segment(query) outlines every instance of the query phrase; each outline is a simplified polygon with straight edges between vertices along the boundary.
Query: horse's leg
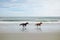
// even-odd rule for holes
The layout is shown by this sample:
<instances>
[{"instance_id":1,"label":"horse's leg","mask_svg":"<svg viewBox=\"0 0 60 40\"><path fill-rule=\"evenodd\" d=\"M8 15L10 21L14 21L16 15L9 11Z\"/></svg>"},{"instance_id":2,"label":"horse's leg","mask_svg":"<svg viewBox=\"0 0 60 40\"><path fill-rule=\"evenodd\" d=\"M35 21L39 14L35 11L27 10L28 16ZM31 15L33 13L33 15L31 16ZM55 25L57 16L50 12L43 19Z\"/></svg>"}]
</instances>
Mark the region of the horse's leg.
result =
<instances>
[{"instance_id":1,"label":"horse's leg","mask_svg":"<svg viewBox=\"0 0 60 40\"><path fill-rule=\"evenodd\" d=\"M37 30L43 31L41 30L41 26L39 29L37 25Z\"/></svg>"},{"instance_id":2,"label":"horse's leg","mask_svg":"<svg viewBox=\"0 0 60 40\"><path fill-rule=\"evenodd\" d=\"M37 28L38 30L38 26L37 24Z\"/></svg>"},{"instance_id":3,"label":"horse's leg","mask_svg":"<svg viewBox=\"0 0 60 40\"><path fill-rule=\"evenodd\" d=\"M39 30L42 31L40 26Z\"/></svg>"},{"instance_id":4,"label":"horse's leg","mask_svg":"<svg viewBox=\"0 0 60 40\"><path fill-rule=\"evenodd\" d=\"M26 25L23 26L23 31L27 30L26 29L26 27L25 29Z\"/></svg>"},{"instance_id":5,"label":"horse's leg","mask_svg":"<svg viewBox=\"0 0 60 40\"><path fill-rule=\"evenodd\" d=\"M22 30L23 32L24 30L24 24Z\"/></svg>"},{"instance_id":6,"label":"horse's leg","mask_svg":"<svg viewBox=\"0 0 60 40\"><path fill-rule=\"evenodd\" d=\"M25 26L25 31L26 29L26 24Z\"/></svg>"},{"instance_id":7,"label":"horse's leg","mask_svg":"<svg viewBox=\"0 0 60 40\"><path fill-rule=\"evenodd\" d=\"M25 29L26 31L26 28Z\"/></svg>"}]
</instances>

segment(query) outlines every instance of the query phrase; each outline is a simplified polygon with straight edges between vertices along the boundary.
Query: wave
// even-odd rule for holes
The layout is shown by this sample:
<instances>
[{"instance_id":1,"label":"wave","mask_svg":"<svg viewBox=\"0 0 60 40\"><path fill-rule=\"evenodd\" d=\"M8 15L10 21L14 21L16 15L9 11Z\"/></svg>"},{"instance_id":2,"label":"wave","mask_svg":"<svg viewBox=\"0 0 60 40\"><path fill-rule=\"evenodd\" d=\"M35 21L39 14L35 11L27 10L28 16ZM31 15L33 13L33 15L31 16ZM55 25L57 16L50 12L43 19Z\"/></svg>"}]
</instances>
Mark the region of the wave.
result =
<instances>
[{"instance_id":1,"label":"wave","mask_svg":"<svg viewBox=\"0 0 60 40\"><path fill-rule=\"evenodd\" d=\"M60 21L60 17L0 17L0 21L30 21L41 22L56 22Z\"/></svg>"}]
</instances>

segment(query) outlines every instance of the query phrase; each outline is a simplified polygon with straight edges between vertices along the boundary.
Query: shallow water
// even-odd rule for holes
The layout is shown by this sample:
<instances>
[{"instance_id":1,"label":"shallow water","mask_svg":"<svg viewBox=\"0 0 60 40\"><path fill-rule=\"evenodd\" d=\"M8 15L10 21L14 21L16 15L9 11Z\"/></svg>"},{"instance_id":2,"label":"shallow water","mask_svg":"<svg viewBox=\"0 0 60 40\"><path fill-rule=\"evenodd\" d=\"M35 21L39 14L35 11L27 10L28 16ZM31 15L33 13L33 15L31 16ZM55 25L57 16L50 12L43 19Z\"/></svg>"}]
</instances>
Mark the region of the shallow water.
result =
<instances>
[{"instance_id":1,"label":"shallow water","mask_svg":"<svg viewBox=\"0 0 60 40\"><path fill-rule=\"evenodd\" d=\"M24 28L27 28L23 30L23 27L18 25L21 23L0 23L0 33L14 33L27 32L60 32L60 23L44 23L40 26L39 26L38 30L36 25L34 24L36 23L30 23ZM40 31L40 29L41 29L41 30Z\"/></svg>"}]
</instances>

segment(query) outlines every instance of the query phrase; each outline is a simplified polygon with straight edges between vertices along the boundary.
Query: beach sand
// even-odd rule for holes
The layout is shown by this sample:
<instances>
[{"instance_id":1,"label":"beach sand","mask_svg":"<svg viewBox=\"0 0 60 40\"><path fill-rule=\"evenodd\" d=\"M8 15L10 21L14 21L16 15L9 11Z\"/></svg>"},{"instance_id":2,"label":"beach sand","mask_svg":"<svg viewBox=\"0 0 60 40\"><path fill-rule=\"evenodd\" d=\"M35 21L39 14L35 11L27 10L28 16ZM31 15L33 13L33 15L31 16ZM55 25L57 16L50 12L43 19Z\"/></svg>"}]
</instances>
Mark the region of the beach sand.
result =
<instances>
[{"instance_id":1,"label":"beach sand","mask_svg":"<svg viewBox=\"0 0 60 40\"><path fill-rule=\"evenodd\" d=\"M60 40L60 23L44 23L41 25L42 33L41 31L36 29L37 27L36 28L35 23L31 23L25 27L28 29L25 31L20 31L22 30L22 26L20 26L18 25L22 22L7 22L3 23L5 22L0 22L0 40Z\"/></svg>"},{"instance_id":2,"label":"beach sand","mask_svg":"<svg viewBox=\"0 0 60 40\"><path fill-rule=\"evenodd\" d=\"M0 32L0 40L60 40L60 33L56 32L52 32L54 33L3 33L1 34Z\"/></svg>"}]
</instances>

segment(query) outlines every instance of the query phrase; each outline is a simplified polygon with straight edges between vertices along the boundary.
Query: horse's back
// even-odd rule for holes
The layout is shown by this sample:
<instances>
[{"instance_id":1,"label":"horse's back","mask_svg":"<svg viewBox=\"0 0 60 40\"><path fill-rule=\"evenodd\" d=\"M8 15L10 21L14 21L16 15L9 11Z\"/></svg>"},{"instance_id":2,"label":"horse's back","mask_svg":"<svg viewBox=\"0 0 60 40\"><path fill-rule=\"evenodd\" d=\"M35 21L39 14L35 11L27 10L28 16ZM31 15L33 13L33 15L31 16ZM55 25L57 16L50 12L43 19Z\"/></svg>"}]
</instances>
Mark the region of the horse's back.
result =
<instances>
[{"instance_id":1,"label":"horse's back","mask_svg":"<svg viewBox=\"0 0 60 40\"><path fill-rule=\"evenodd\" d=\"M20 25L25 26L29 23L25 22L27 23L22 23L18 25Z\"/></svg>"},{"instance_id":2,"label":"horse's back","mask_svg":"<svg viewBox=\"0 0 60 40\"><path fill-rule=\"evenodd\" d=\"M39 23L34 24L37 26L39 26L43 23L41 22Z\"/></svg>"}]
</instances>

